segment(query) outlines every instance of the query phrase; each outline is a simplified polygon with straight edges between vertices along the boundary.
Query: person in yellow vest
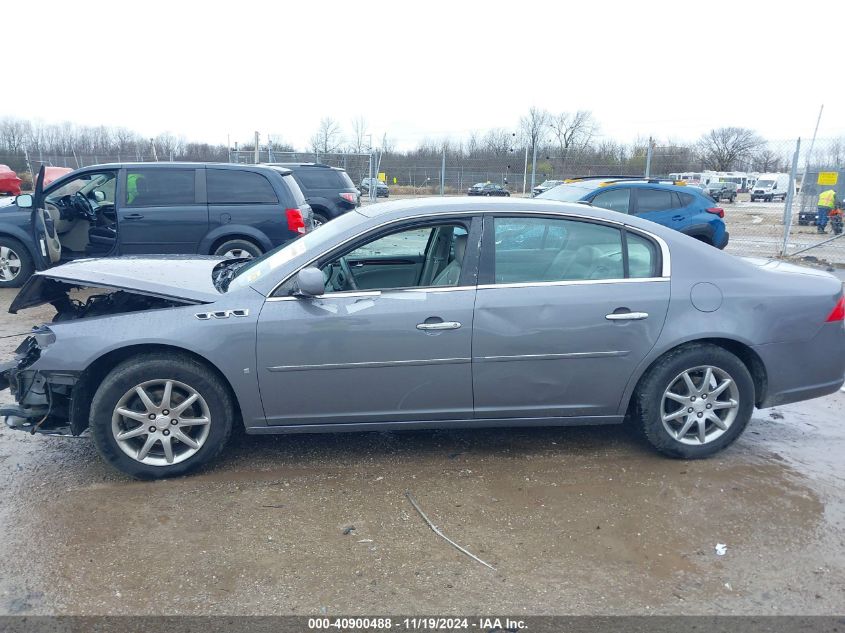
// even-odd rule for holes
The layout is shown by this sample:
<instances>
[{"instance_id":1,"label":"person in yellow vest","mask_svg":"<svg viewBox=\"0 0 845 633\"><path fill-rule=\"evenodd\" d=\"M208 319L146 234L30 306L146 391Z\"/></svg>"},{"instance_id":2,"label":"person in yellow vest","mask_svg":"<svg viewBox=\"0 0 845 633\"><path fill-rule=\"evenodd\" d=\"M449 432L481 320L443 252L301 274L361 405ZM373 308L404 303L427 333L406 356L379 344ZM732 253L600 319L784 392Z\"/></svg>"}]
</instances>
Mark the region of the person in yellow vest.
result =
<instances>
[{"instance_id":1,"label":"person in yellow vest","mask_svg":"<svg viewBox=\"0 0 845 633\"><path fill-rule=\"evenodd\" d=\"M833 188L822 192L818 195L817 211L817 232L821 233L825 233L825 229L828 221L828 215L836 206L836 192Z\"/></svg>"}]
</instances>

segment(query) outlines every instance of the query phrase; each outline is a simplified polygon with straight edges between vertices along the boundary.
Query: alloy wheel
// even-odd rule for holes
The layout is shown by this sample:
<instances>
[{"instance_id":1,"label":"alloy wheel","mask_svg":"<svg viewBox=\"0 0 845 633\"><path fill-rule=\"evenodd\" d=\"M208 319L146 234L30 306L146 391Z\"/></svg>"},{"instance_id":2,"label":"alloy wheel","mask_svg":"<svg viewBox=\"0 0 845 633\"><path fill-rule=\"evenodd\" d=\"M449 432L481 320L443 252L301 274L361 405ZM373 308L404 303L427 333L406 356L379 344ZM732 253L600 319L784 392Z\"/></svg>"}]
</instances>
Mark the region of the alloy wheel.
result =
<instances>
[{"instance_id":1,"label":"alloy wheel","mask_svg":"<svg viewBox=\"0 0 845 633\"><path fill-rule=\"evenodd\" d=\"M205 400L195 389L184 383L169 378L144 382L128 390L118 402L113 411L111 428L114 439L125 454L141 463L156 466L167 466L187 460L199 451L207 439L210 431L211 419L209 408Z\"/></svg>"},{"instance_id":2,"label":"alloy wheel","mask_svg":"<svg viewBox=\"0 0 845 633\"><path fill-rule=\"evenodd\" d=\"M684 444L701 445L714 441L728 430L736 418L739 408L739 390L733 378L724 370L715 366L703 365L682 372L672 380L663 395L660 409L663 426L673 439Z\"/></svg>"},{"instance_id":3,"label":"alloy wheel","mask_svg":"<svg viewBox=\"0 0 845 633\"><path fill-rule=\"evenodd\" d=\"M233 248L223 253L223 257L230 259L252 259L253 255L248 251L244 249L237 248Z\"/></svg>"},{"instance_id":4,"label":"alloy wheel","mask_svg":"<svg viewBox=\"0 0 845 633\"><path fill-rule=\"evenodd\" d=\"M13 250L6 246L0 246L0 281L12 281L19 275L22 263L19 255Z\"/></svg>"}]
</instances>

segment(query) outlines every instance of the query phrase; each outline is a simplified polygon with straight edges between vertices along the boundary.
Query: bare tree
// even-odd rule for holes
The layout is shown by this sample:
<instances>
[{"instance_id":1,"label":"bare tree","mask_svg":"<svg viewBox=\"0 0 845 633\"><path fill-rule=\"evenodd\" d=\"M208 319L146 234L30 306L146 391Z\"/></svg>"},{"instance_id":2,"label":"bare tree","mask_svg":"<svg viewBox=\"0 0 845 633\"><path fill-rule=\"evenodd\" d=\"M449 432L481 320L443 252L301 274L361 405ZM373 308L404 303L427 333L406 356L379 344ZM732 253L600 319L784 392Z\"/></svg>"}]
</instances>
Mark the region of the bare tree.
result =
<instances>
[{"instance_id":1,"label":"bare tree","mask_svg":"<svg viewBox=\"0 0 845 633\"><path fill-rule=\"evenodd\" d=\"M550 118L549 125L557 143L563 172L565 173L568 158L572 153L576 153L587 146L592 139L597 129L597 125L590 111L580 110L574 113L563 112Z\"/></svg>"},{"instance_id":2,"label":"bare tree","mask_svg":"<svg viewBox=\"0 0 845 633\"><path fill-rule=\"evenodd\" d=\"M753 156L753 170L765 173L777 172L781 170L783 162L781 156L768 147L761 147Z\"/></svg>"},{"instance_id":3,"label":"bare tree","mask_svg":"<svg viewBox=\"0 0 845 633\"><path fill-rule=\"evenodd\" d=\"M342 138L341 129L338 123L330 117L324 117L320 122L317 132L311 138L311 149L316 153L330 153L338 151L342 143Z\"/></svg>"},{"instance_id":4,"label":"bare tree","mask_svg":"<svg viewBox=\"0 0 845 633\"><path fill-rule=\"evenodd\" d=\"M365 150L369 149L369 145L366 141L368 133L367 130L368 128L366 120L363 116L359 116L352 120L352 139L350 145L350 149L352 152L360 154L365 152Z\"/></svg>"},{"instance_id":5,"label":"bare tree","mask_svg":"<svg viewBox=\"0 0 845 633\"><path fill-rule=\"evenodd\" d=\"M736 127L725 127L714 129L707 133L699 140L698 145L705 168L712 169L716 171L728 171L751 161L753 155L765 145L765 141L751 129Z\"/></svg>"},{"instance_id":6,"label":"bare tree","mask_svg":"<svg viewBox=\"0 0 845 633\"><path fill-rule=\"evenodd\" d=\"M486 154L496 156L503 156L509 153L514 148L512 147L514 140L513 133L503 128L494 128L489 130L481 140L481 144L483 149Z\"/></svg>"},{"instance_id":7,"label":"bare tree","mask_svg":"<svg viewBox=\"0 0 845 633\"><path fill-rule=\"evenodd\" d=\"M536 107L532 107L526 116L521 117L520 122L520 130L522 138L529 148L529 150L533 152L535 145L541 144L545 140L550 116L547 111Z\"/></svg>"}]
</instances>

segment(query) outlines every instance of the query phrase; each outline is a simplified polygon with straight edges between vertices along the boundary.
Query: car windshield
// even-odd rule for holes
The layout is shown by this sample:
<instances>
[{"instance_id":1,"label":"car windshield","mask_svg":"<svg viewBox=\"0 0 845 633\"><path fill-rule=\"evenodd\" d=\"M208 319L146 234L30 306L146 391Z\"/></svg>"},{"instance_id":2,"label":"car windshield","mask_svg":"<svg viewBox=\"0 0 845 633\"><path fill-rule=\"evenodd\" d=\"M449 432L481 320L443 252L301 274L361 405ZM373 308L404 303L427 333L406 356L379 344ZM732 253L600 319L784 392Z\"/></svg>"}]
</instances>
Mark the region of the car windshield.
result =
<instances>
[{"instance_id":1,"label":"car windshield","mask_svg":"<svg viewBox=\"0 0 845 633\"><path fill-rule=\"evenodd\" d=\"M560 182L561 181L551 180L546 180L539 186L549 188L557 186Z\"/></svg>"},{"instance_id":2,"label":"car windshield","mask_svg":"<svg viewBox=\"0 0 845 633\"><path fill-rule=\"evenodd\" d=\"M759 187L763 188L770 187L774 184L774 180L761 180L757 181L756 186Z\"/></svg>"},{"instance_id":3,"label":"car windshield","mask_svg":"<svg viewBox=\"0 0 845 633\"><path fill-rule=\"evenodd\" d=\"M593 190L593 187L588 187L578 184L564 184L552 188L539 195L539 198L569 202L578 201Z\"/></svg>"},{"instance_id":4,"label":"car windshield","mask_svg":"<svg viewBox=\"0 0 845 633\"><path fill-rule=\"evenodd\" d=\"M248 286L265 277L272 274L282 266L296 257L308 252L318 253L317 247L333 235L341 233L363 221L364 217L358 213L353 211L342 215L299 238L278 247L257 258L250 260L245 264L240 265L234 273L228 285L227 290L234 290Z\"/></svg>"},{"instance_id":5,"label":"car windshield","mask_svg":"<svg viewBox=\"0 0 845 633\"><path fill-rule=\"evenodd\" d=\"M473 185L473 188L483 188L485 185L485 183L477 183Z\"/></svg>"}]
</instances>

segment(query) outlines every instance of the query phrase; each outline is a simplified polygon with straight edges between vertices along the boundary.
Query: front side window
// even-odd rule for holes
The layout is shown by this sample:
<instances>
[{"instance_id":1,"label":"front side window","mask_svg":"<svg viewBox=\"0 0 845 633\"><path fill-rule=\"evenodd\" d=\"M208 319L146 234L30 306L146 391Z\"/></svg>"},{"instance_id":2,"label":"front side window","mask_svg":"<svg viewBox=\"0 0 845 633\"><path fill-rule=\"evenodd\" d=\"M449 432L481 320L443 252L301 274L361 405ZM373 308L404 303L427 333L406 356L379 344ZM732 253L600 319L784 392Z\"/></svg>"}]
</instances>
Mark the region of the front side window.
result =
<instances>
[{"instance_id":1,"label":"front side window","mask_svg":"<svg viewBox=\"0 0 845 633\"><path fill-rule=\"evenodd\" d=\"M630 188L618 188L598 193L592 200L592 205L598 207L627 214L629 212L630 192Z\"/></svg>"},{"instance_id":2,"label":"front side window","mask_svg":"<svg viewBox=\"0 0 845 633\"><path fill-rule=\"evenodd\" d=\"M114 204L115 196L115 172L106 172L89 174L73 179L47 194L47 201L54 202L63 197L79 192L100 204Z\"/></svg>"},{"instance_id":3,"label":"front side window","mask_svg":"<svg viewBox=\"0 0 845 633\"><path fill-rule=\"evenodd\" d=\"M324 275L327 293L361 290L386 290L404 288L457 286L463 269L467 247L467 227L461 224L440 224L432 226L417 227L394 232L373 239L355 247L341 256L335 256L320 265Z\"/></svg>"},{"instance_id":4,"label":"front side window","mask_svg":"<svg viewBox=\"0 0 845 633\"><path fill-rule=\"evenodd\" d=\"M657 276L659 257L656 245L651 240L629 231L623 236L622 229L601 224L577 220L529 217L525 218L493 218L493 282L497 284L622 279L633 277L642 278Z\"/></svg>"},{"instance_id":5,"label":"front side window","mask_svg":"<svg viewBox=\"0 0 845 633\"><path fill-rule=\"evenodd\" d=\"M208 204L278 204L278 198L269 180L261 174L253 172L223 169L206 169Z\"/></svg>"},{"instance_id":6,"label":"front side window","mask_svg":"<svg viewBox=\"0 0 845 633\"><path fill-rule=\"evenodd\" d=\"M146 206L167 206L195 204L195 171L191 169L142 169L134 170L130 169L127 173L126 204L133 207Z\"/></svg>"}]
</instances>

